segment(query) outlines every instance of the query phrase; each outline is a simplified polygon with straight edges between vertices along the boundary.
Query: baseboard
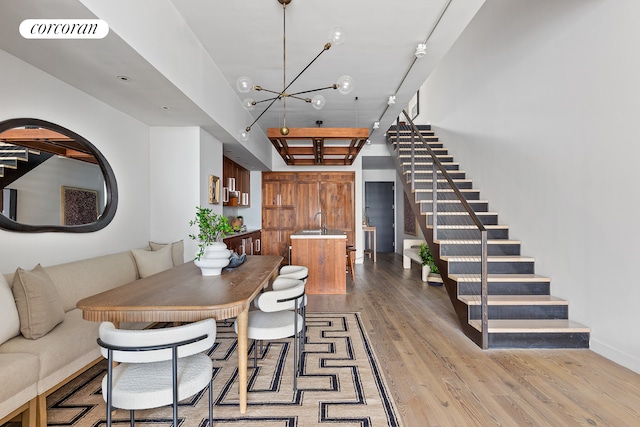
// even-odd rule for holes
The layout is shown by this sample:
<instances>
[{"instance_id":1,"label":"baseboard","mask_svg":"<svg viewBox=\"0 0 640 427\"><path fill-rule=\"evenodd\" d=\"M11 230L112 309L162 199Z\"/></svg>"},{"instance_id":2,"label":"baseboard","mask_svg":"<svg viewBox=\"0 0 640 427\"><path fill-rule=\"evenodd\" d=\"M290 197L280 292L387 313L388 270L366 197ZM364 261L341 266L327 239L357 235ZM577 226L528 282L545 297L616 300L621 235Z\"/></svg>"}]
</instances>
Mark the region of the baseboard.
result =
<instances>
[{"instance_id":1,"label":"baseboard","mask_svg":"<svg viewBox=\"0 0 640 427\"><path fill-rule=\"evenodd\" d=\"M592 338L590 344L590 349L596 353L612 361L637 373L640 374L640 358L628 354L620 351L610 346Z\"/></svg>"}]
</instances>

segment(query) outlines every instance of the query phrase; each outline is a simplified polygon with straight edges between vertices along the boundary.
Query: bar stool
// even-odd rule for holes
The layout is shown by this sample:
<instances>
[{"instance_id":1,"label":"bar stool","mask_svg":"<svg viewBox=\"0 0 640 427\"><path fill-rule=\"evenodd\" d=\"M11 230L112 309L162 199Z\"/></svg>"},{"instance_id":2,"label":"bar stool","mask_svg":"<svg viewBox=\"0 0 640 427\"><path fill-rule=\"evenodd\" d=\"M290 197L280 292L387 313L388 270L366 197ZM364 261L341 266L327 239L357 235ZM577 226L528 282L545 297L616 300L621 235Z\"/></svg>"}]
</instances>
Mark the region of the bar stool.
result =
<instances>
[{"instance_id":1,"label":"bar stool","mask_svg":"<svg viewBox=\"0 0 640 427\"><path fill-rule=\"evenodd\" d=\"M347 270L351 276L352 280L355 281L354 268L356 254L356 250L354 246L349 244L346 248L347 268Z\"/></svg>"}]
</instances>

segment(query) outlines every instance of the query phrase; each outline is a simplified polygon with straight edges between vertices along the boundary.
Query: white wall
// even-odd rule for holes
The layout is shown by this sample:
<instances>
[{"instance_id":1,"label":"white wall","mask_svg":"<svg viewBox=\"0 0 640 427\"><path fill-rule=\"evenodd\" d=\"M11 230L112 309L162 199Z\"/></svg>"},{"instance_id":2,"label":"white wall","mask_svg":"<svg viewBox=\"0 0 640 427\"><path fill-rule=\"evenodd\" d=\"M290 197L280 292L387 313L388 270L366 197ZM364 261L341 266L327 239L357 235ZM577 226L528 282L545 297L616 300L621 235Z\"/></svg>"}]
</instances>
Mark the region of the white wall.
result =
<instances>
[{"instance_id":1,"label":"white wall","mask_svg":"<svg viewBox=\"0 0 640 427\"><path fill-rule=\"evenodd\" d=\"M631 0L607 1L565 0L561 2L516 0L491 0L486 3L443 62L427 81L425 95L428 120L490 205L490 209L499 212L501 222L510 225L512 238L522 239L522 254L536 257L536 272L552 278L552 294L570 300L570 318L591 327L591 349L640 373L640 330L636 326L640 286L636 266L638 249L640 200L636 196L640 173L637 163L640 156L637 120L640 113L640 81L637 77L640 60L639 2Z\"/></svg>"},{"instance_id":2,"label":"white wall","mask_svg":"<svg viewBox=\"0 0 640 427\"><path fill-rule=\"evenodd\" d=\"M0 272L7 273L14 271L17 267L31 268L38 262L49 265L146 245L149 237L148 219L149 215L149 165L148 161L149 133L148 127L126 115L48 75L0 49L0 67L3 77L0 81L0 91L3 95L0 107L0 120L22 117L33 117L56 123L83 136L101 151L113 168L117 180L119 195L119 204L113 221L104 229L94 233L19 233L0 230Z\"/></svg>"},{"instance_id":3,"label":"white wall","mask_svg":"<svg viewBox=\"0 0 640 427\"><path fill-rule=\"evenodd\" d=\"M151 127L150 159L151 164L150 203L151 207L150 220L150 235L152 241L163 243L184 240L185 248L184 255L185 261L193 258L198 249L197 242L188 238L189 234L197 233L197 229L189 226L189 221L195 218L196 206L208 207L218 214L222 213L222 204L212 205L208 203L208 175L222 176L222 143L200 128L196 127Z\"/></svg>"}]
</instances>

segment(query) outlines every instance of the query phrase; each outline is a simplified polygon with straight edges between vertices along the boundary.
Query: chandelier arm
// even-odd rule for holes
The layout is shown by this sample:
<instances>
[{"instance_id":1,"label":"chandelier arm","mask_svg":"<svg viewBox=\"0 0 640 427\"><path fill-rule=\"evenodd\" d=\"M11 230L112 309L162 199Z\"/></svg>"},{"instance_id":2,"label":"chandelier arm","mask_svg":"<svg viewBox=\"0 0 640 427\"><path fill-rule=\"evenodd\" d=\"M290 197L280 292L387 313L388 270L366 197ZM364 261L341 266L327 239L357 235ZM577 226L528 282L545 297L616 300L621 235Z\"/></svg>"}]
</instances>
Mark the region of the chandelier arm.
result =
<instances>
[{"instance_id":1,"label":"chandelier arm","mask_svg":"<svg viewBox=\"0 0 640 427\"><path fill-rule=\"evenodd\" d=\"M277 97L275 97L262 100L258 101L254 101L256 105L260 103L262 103L277 100L282 98L279 96Z\"/></svg>"},{"instance_id":2,"label":"chandelier arm","mask_svg":"<svg viewBox=\"0 0 640 427\"><path fill-rule=\"evenodd\" d=\"M321 52L306 66L301 70L298 74L283 90L283 92L287 92L286 91L303 73L328 49L327 44L330 48L331 43L327 43Z\"/></svg>"},{"instance_id":3,"label":"chandelier arm","mask_svg":"<svg viewBox=\"0 0 640 427\"><path fill-rule=\"evenodd\" d=\"M255 123L266 113L275 102L275 101L279 99L281 97L275 97L277 98L273 98L273 99L271 102L261 114L247 127L248 131L252 128Z\"/></svg>"},{"instance_id":4,"label":"chandelier arm","mask_svg":"<svg viewBox=\"0 0 640 427\"><path fill-rule=\"evenodd\" d=\"M262 91L272 93L278 95L278 98L283 97L290 96L284 92L280 92L263 88L261 87L260 91Z\"/></svg>"},{"instance_id":5,"label":"chandelier arm","mask_svg":"<svg viewBox=\"0 0 640 427\"><path fill-rule=\"evenodd\" d=\"M292 94L287 96L288 98L292 98L300 100L307 102L311 102L311 99L309 98L304 98L296 96Z\"/></svg>"},{"instance_id":6,"label":"chandelier arm","mask_svg":"<svg viewBox=\"0 0 640 427\"><path fill-rule=\"evenodd\" d=\"M298 95L313 92L329 89L337 89L337 88L336 86L335 88L334 85L330 86L304 91L289 94L290 97L295 97L293 96Z\"/></svg>"}]
</instances>

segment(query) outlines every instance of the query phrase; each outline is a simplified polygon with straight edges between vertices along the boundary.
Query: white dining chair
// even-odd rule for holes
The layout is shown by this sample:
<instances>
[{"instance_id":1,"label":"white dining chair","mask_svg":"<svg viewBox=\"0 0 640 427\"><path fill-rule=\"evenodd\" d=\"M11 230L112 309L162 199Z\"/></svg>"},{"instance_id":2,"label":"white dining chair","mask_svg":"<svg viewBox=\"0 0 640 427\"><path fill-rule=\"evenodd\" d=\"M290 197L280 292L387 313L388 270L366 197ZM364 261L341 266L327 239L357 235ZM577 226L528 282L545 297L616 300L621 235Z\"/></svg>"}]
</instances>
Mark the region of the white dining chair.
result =
<instances>
[{"instance_id":1,"label":"white dining chair","mask_svg":"<svg viewBox=\"0 0 640 427\"><path fill-rule=\"evenodd\" d=\"M301 356L301 346L298 342L300 333L304 324L304 319L298 312L305 295L305 284L302 280L293 279L297 284L284 289L267 291L259 295L256 305L259 309L248 312L248 338L254 340L254 367L257 367L257 349L258 341L280 339L293 337L293 356L294 390L297 390L297 377L299 369L299 363ZM235 333L238 331L237 319L234 324Z\"/></svg>"},{"instance_id":2,"label":"white dining chair","mask_svg":"<svg viewBox=\"0 0 640 427\"><path fill-rule=\"evenodd\" d=\"M286 265L280 268L279 274L272 284L272 289L277 290L291 286L291 282L290 279L295 279L302 280L306 285L308 277L308 267L299 265ZM301 344L301 348L303 351L306 341L306 316L307 296L305 295L302 301L300 311L304 321L304 325L302 331Z\"/></svg>"},{"instance_id":3,"label":"white dining chair","mask_svg":"<svg viewBox=\"0 0 640 427\"><path fill-rule=\"evenodd\" d=\"M134 411L138 409L148 409L173 404L173 426L178 427L178 402L192 396L209 386L209 425L212 426L212 381L213 363L207 352L214 344L216 335L216 322L212 318L180 326L159 329L129 330L117 329L112 322L104 322L100 325L98 342L102 354L108 361L108 371L102 382L102 393L107 405L106 411L107 427L111 427L113 407L130 411L130 426L134 426Z\"/></svg>"}]
</instances>

